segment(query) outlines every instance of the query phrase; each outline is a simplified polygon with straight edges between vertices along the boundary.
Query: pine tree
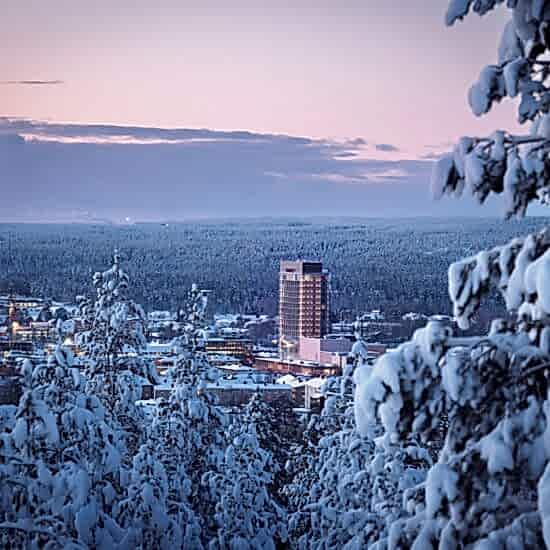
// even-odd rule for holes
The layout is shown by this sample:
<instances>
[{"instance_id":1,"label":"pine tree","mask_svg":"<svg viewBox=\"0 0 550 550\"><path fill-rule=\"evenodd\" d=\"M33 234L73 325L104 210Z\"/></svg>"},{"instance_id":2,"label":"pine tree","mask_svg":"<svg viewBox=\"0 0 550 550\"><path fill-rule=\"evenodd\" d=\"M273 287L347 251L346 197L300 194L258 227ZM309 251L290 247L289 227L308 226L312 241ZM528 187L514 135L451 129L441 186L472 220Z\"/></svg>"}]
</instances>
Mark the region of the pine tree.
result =
<instances>
[{"instance_id":1,"label":"pine tree","mask_svg":"<svg viewBox=\"0 0 550 550\"><path fill-rule=\"evenodd\" d=\"M55 534L59 529L62 520L51 507L51 497L53 490L52 475L45 462L53 452L59 442L59 434L54 417L44 401L35 392L31 362L26 360L22 369L24 391L17 408L14 429L2 438L2 463L0 469L0 480L3 488L0 512L0 541L6 548L10 543L23 547L65 541L64 533Z\"/></svg>"},{"instance_id":2,"label":"pine tree","mask_svg":"<svg viewBox=\"0 0 550 550\"><path fill-rule=\"evenodd\" d=\"M449 291L460 328L467 328L484 298L495 287L502 293L510 317L494 320L488 335L478 339L453 338L449 332L432 323L416 333L413 340L380 359L372 372L360 376L356 397L357 424L363 428L378 419L389 442L402 448L412 436L427 443L437 438L443 416L448 419L448 430L436 464L431 467L421 493L417 491L407 515L395 520L384 543L389 548L539 548L550 544L547 497L550 475L543 473L548 462L547 398L549 354L549 235L547 229L453 264L449 270ZM549 145L547 67L549 8L546 2L519 0L507 2L513 16L503 30L498 63L484 68L468 96L475 115L487 113L495 102L520 95L519 122L532 122L529 136L517 136L499 130L488 138L462 138L453 153L438 160L431 183L435 195L460 194L466 187L480 203L493 193L505 196L506 216L524 215L530 202L547 202L548 190L547 166ZM449 25L466 16L471 9L483 16L503 1L452 0L446 17Z\"/></svg>"},{"instance_id":3,"label":"pine tree","mask_svg":"<svg viewBox=\"0 0 550 550\"><path fill-rule=\"evenodd\" d=\"M272 483L270 487L270 493L283 505L285 501L284 488L289 481L286 468L286 464L291 457L291 447L299 442L300 430L298 419L292 410L289 402L282 402L277 405L266 402L260 393L255 393L238 416L236 421L254 425L258 442L261 448L269 452L272 458L271 465Z\"/></svg>"},{"instance_id":4,"label":"pine tree","mask_svg":"<svg viewBox=\"0 0 550 550\"><path fill-rule=\"evenodd\" d=\"M319 499L327 497L323 479L325 462L328 458L326 448L342 437L342 432L348 428L353 419L352 394L343 392L347 385L342 383L342 377L333 377L325 382L321 389L326 400L321 413L312 415L304 432L302 440L291 448L291 455L285 466L289 480L283 491L286 499L290 516L289 529L291 540L301 548L318 545L325 534L320 535L317 529L319 525L318 506Z\"/></svg>"},{"instance_id":5,"label":"pine tree","mask_svg":"<svg viewBox=\"0 0 550 550\"><path fill-rule=\"evenodd\" d=\"M181 529L181 539L183 548L201 548L201 520L192 508L192 497L198 493L193 486L193 474L188 470L191 466L190 455L194 450L189 440L191 436L188 417L183 409L179 400L174 399L160 404L156 409L150 429L148 449L152 450L155 460L163 467L166 478L166 493L165 498L167 513ZM193 473L198 476L198 471Z\"/></svg>"},{"instance_id":6,"label":"pine tree","mask_svg":"<svg viewBox=\"0 0 550 550\"><path fill-rule=\"evenodd\" d=\"M342 376L329 380L324 389L327 400L321 416L325 420L316 448L316 453L308 465L315 473L309 484L307 495L291 518L291 532L298 547L305 549L337 547L351 549L369 547L386 538L393 521L404 515L403 501L412 498L418 484L424 479L426 467L430 461L429 453L410 438L405 446L394 443L387 437L379 437L383 434L375 417L365 420L358 415L360 421L357 425L354 411L354 397L357 383L361 383L365 377L371 379L373 369L367 356L365 345L360 336L353 348Z\"/></svg>"},{"instance_id":7,"label":"pine tree","mask_svg":"<svg viewBox=\"0 0 550 550\"><path fill-rule=\"evenodd\" d=\"M170 374L172 389L169 397L159 402L154 415L149 438L156 442L157 456L165 468L168 481L168 497L171 509L176 510L184 519L181 524L185 526L184 539L186 547L199 547L201 542L208 543L212 521L212 506L201 483L202 476L207 472L216 470L222 462L227 441L226 430L228 419L216 403L216 399L208 390L208 383L216 379L217 373L210 365L206 354L202 349L202 335L206 327L205 313L207 302L206 292L193 285L188 295L188 299L182 310L183 335L177 339L178 355L175 366Z\"/></svg>"},{"instance_id":8,"label":"pine tree","mask_svg":"<svg viewBox=\"0 0 550 550\"><path fill-rule=\"evenodd\" d=\"M270 453L262 449L259 444L254 423L234 427L234 435L217 470L208 472L203 477L202 482L207 489L211 502L215 503L213 517L215 525L214 535L209 544L210 549L227 549L236 550L262 548L275 549L277 544L285 542L287 538L285 513L269 493L269 487L272 482L272 476L270 472L272 458Z\"/></svg>"},{"instance_id":9,"label":"pine tree","mask_svg":"<svg viewBox=\"0 0 550 550\"><path fill-rule=\"evenodd\" d=\"M111 487L109 477L119 467L120 456L109 440L110 431L103 419L102 407L98 400L83 393L83 382L77 369L73 368L73 357L70 351L58 346L45 364L40 364L33 369L29 361L24 367L25 390L17 410L15 427L3 438L2 467L6 487L13 485L15 489L11 494L6 493L2 503L3 527L11 526L4 532L12 542L15 533L27 546L48 544L54 547L84 547L85 543L80 537L77 519L90 501L96 499L100 506L96 508L96 519L108 519L108 503L105 498ZM105 538L102 526L96 521L96 543Z\"/></svg>"},{"instance_id":10,"label":"pine tree","mask_svg":"<svg viewBox=\"0 0 550 550\"><path fill-rule=\"evenodd\" d=\"M130 473L130 478L125 497L116 505L116 515L121 526L127 531L124 544L132 548L156 548L164 550L183 548L185 523L180 523L186 519L179 514L177 509L169 510L169 489L167 476L162 462L157 459L157 451L150 442L142 445L133 460L133 466Z\"/></svg>"},{"instance_id":11,"label":"pine tree","mask_svg":"<svg viewBox=\"0 0 550 550\"><path fill-rule=\"evenodd\" d=\"M145 379L152 383L157 383L158 379L153 365L145 361L141 353L146 343L144 334L145 314L142 307L126 297L130 279L121 267L119 253L115 251L112 267L106 271L94 274L93 281L97 294L94 302L82 298L80 306L81 316L87 328L78 336L78 342L85 353L86 363L87 392L99 397L115 423L120 426L118 432L120 450L124 453L124 445L128 446L131 453L138 448L143 431L141 427L143 416L141 409L134 404L141 396L141 381Z\"/></svg>"}]
</instances>

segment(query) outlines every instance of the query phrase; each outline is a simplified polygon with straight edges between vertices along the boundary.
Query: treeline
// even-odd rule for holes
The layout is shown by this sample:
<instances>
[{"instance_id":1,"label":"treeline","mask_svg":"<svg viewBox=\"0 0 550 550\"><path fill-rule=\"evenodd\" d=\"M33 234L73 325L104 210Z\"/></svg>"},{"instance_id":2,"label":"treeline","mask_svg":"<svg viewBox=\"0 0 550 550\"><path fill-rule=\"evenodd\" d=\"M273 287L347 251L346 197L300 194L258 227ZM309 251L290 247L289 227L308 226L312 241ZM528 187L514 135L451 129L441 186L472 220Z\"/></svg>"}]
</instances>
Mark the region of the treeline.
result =
<instances>
[{"instance_id":1,"label":"treeline","mask_svg":"<svg viewBox=\"0 0 550 550\"><path fill-rule=\"evenodd\" d=\"M148 308L175 308L182 303L187 289L193 281L213 291L211 307L213 311L276 313L279 260L283 258L300 258L321 259L332 274L332 309L334 317L349 316L378 307L394 318L410 311L425 313L451 313L446 281L448 263L475 252L482 246L494 246L519 233L537 231L547 219L531 218L520 222L503 222L499 220L446 220L430 219L382 220L265 220L168 224L141 224L125 226L4 224L0 226L0 292L21 292L63 300L73 300L77 294L90 291L91 274L107 262L115 248L119 249L134 280L134 298ZM498 300L495 296L488 304L489 310L498 308Z\"/></svg>"}]
</instances>

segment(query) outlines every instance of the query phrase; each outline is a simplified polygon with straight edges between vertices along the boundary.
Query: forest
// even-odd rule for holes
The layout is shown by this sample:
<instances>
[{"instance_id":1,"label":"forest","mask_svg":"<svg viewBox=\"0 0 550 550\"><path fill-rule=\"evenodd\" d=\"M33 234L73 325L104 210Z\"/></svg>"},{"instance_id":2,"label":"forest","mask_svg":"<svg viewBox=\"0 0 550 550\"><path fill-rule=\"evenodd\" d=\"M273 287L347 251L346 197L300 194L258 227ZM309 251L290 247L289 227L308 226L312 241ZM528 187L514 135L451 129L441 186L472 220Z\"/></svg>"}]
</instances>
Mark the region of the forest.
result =
<instances>
[{"instance_id":1,"label":"forest","mask_svg":"<svg viewBox=\"0 0 550 550\"><path fill-rule=\"evenodd\" d=\"M320 259L331 272L331 310L334 319L350 318L369 309L381 309L390 320L411 311L427 314L451 313L451 304L447 290L447 271L449 264L480 249L504 243L515 235L540 230L547 222L546 218L531 217L520 221L504 221L500 219L439 219L435 218L370 220L356 218L262 219L155 224L113 225L0 224L0 293L15 292L72 302L76 295L91 292L91 274L109 262L114 249L118 249L133 280L133 298L147 309L176 309L182 304L187 288L194 282L212 291L210 312L276 313L279 260L296 258ZM494 293L484 307L488 313L500 312L500 299Z\"/></svg>"}]
</instances>

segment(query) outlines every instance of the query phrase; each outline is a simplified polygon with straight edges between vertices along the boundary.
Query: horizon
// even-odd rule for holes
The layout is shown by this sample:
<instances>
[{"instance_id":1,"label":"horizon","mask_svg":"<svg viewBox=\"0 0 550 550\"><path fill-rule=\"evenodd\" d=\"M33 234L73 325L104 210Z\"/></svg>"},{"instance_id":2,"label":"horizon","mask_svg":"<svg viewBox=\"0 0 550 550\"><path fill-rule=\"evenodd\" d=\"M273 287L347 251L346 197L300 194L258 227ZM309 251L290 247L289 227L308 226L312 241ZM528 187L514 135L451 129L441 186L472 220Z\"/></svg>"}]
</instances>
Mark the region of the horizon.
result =
<instances>
[{"instance_id":1,"label":"horizon","mask_svg":"<svg viewBox=\"0 0 550 550\"><path fill-rule=\"evenodd\" d=\"M331 216L327 215L311 216L287 216L283 214L279 215L228 217L201 217L176 220L169 219L149 220L112 220L108 219L102 220L44 220L40 221L18 220L0 220L0 225L27 225L93 226L130 227L140 225L159 225L164 226L194 224L239 224L243 225L264 222L310 225L325 223L329 225L338 225L339 223L364 224L380 222L417 221L435 222L439 221L448 223L452 225L464 221L483 223L484 222L494 222L504 224L520 223L550 218L550 215L534 214L527 215L523 218L511 220L505 219L497 214L484 216L461 214L454 216L445 216L434 214L402 216L394 216L364 217L353 215L341 215Z\"/></svg>"}]
</instances>

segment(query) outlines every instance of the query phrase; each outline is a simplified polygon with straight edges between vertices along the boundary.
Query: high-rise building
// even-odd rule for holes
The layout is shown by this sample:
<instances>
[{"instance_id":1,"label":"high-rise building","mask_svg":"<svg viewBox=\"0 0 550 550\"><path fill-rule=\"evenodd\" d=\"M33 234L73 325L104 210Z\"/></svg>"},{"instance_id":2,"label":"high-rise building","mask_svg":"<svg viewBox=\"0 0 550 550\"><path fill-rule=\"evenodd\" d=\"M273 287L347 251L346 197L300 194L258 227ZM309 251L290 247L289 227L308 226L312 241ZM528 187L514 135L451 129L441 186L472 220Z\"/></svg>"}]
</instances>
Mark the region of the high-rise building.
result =
<instances>
[{"instance_id":1,"label":"high-rise building","mask_svg":"<svg viewBox=\"0 0 550 550\"><path fill-rule=\"evenodd\" d=\"M279 348L282 355L290 356L297 355L299 351L299 342L301 337L320 338L329 332L329 275L320 262L297 260L299 261L281 261L280 268L279 301Z\"/></svg>"}]
</instances>

